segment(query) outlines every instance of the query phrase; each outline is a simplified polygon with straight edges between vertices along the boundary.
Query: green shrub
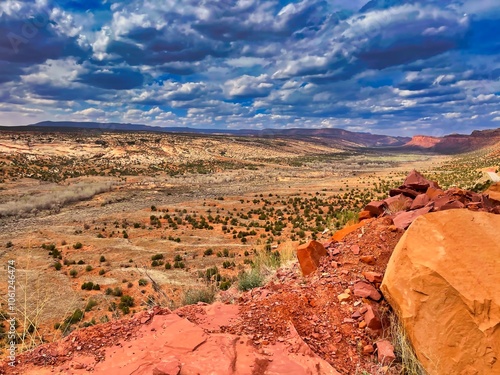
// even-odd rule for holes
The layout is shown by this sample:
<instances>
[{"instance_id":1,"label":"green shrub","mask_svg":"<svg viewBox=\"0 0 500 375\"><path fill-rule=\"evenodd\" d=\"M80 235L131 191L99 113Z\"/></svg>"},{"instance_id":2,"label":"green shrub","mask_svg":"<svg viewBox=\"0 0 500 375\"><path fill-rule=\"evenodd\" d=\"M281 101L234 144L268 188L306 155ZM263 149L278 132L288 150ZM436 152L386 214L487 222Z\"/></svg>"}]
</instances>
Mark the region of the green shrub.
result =
<instances>
[{"instance_id":1,"label":"green shrub","mask_svg":"<svg viewBox=\"0 0 500 375\"><path fill-rule=\"evenodd\" d=\"M209 256L213 254L213 250L210 248L204 251L204 256Z\"/></svg>"},{"instance_id":2,"label":"green shrub","mask_svg":"<svg viewBox=\"0 0 500 375\"><path fill-rule=\"evenodd\" d=\"M84 312L82 310L78 309L76 309L73 313L73 314L66 318L64 322L67 324L73 324L78 322L82 320L84 316Z\"/></svg>"},{"instance_id":3,"label":"green shrub","mask_svg":"<svg viewBox=\"0 0 500 375\"><path fill-rule=\"evenodd\" d=\"M72 246L74 247L72 248L77 249L81 249L83 247L82 243L78 242Z\"/></svg>"},{"instance_id":4,"label":"green shrub","mask_svg":"<svg viewBox=\"0 0 500 375\"><path fill-rule=\"evenodd\" d=\"M152 261L159 260L163 259L164 257L164 255L162 254L156 254L152 256L151 259Z\"/></svg>"},{"instance_id":5,"label":"green shrub","mask_svg":"<svg viewBox=\"0 0 500 375\"><path fill-rule=\"evenodd\" d=\"M93 270L92 266L91 265L87 265L85 269L88 273L89 272Z\"/></svg>"},{"instance_id":6,"label":"green shrub","mask_svg":"<svg viewBox=\"0 0 500 375\"><path fill-rule=\"evenodd\" d=\"M260 271L257 267L253 267L249 272L245 271L239 274L238 283L238 289L241 291L247 291L254 288L261 286L264 280L264 278Z\"/></svg>"},{"instance_id":7,"label":"green shrub","mask_svg":"<svg viewBox=\"0 0 500 375\"><path fill-rule=\"evenodd\" d=\"M60 262L56 262L54 265L54 267L57 271L61 270L62 266Z\"/></svg>"},{"instance_id":8,"label":"green shrub","mask_svg":"<svg viewBox=\"0 0 500 375\"><path fill-rule=\"evenodd\" d=\"M106 261L106 258L102 255L101 254L99 261L100 263L101 261L101 263Z\"/></svg>"},{"instance_id":9,"label":"green shrub","mask_svg":"<svg viewBox=\"0 0 500 375\"><path fill-rule=\"evenodd\" d=\"M97 301L93 300L95 299L90 299L87 304L85 308L85 311L88 312L92 310L92 308L98 305Z\"/></svg>"},{"instance_id":10,"label":"green shrub","mask_svg":"<svg viewBox=\"0 0 500 375\"><path fill-rule=\"evenodd\" d=\"M138 284L140 286L146 286L148 283L149 282L145 279L139 279Z\"/></svg>"},{"instance_id":11,"label":"green shrub","mask_svg":"<svg viewBox=\"0 0 500 375\"><path fill-rule=\"evenodd\" d=\"M86 282L82 284L81 287L82 290L92 290L94 286L93 282Z\"/></svg>"},{"instance_id":12,"label":"green shrub","mask_svg":"<svg viewBox=\"0 0 500 375\"><path fill-rule=\"evenodd\" d=\"M70 276L72 276L74 278L77 276L78 272L76 269L72 269L70 272Z\"/></svg>"}]
</instances>

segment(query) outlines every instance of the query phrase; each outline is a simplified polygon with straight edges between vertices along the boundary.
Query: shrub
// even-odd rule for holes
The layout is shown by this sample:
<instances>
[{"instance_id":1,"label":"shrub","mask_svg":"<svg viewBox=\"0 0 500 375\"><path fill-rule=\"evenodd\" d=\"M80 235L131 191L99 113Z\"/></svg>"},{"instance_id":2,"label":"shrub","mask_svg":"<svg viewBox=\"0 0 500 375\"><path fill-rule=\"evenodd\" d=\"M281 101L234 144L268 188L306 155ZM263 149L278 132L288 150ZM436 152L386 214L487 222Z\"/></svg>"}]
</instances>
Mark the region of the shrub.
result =
<instances>
[{"instance_id":1,"label":"shrub","mask_svg":"<svg viewBox=\"0 0 500 375\"><path fill-rule=\"evenodd\" d=\"M178 262L181 261L182 261L182 256L178 254L174 257L174 261Z\"/></svg>"},{"instance_id":2,"label":"shrub","mask_svg":"<svg viewBox=\"0 0 500 375\"><path fill-rule=\"evenodd\" d=\"M8 243L7 241L6 248L14 247L12 246L14 246L12 242L10 240Z\"/></svg>"},{"instance_id":3,"label":"shrub","mask_svg":"<svg viewBox=\"0 0 500 375\"><path fill-rule=\"evenodd\" d=\"M54 265L54 267L57 271L61 270L62 266L60 262L56 262Z\"/></svg>"},{"instance_id":4,"label":"shrub","mask_svg":"<svg viewBox=\"0 0 500 375\"><path fill-rule=\"evenodd\" d=\"M81 287L82 290L92 290L94 286L93 282L86 282L82 284Z\"/></svg>"},{"instance_id":5,"label":"shrub","mask_svg":"<svg viewBox=\"0 0 500 375\"><path fill-rule=\"evenodd\" d=\"M239 274L238 283L238 289L241 291L247 291L254 288L261 286L264 280L264 278L260 271L257 267L253 267L249 272L245 271Z\"/></svg>"},{"instance_id":6,"label":"shrub","mask_svg":"<svg viewBox=\"0 0 500 375\"><path fill-rule=\"evenodd\" d=\"M72 269L70 272L70 276L72 276L74 278L77 276L78 272L76 269Z\"/></svg>"},{"instance_id":7,"label":"shrub","mask_svg":"<svg viewBox=\"0 0 500 375\"><path fill-rule=\"evenodd\" d=\"M73 247L75 249L81 249L83 247L82 243L78 242L74 244Z\"/></svg>"},{"instance_id":8,"label":"shrub","mask_svg":"<svg viewBox=\"0 0 500 375\"><path fill-rule=\"evenodd\" d=\"M155 254L157 255L153 255L151 258L151 260L156 261L154 260L159 260L164 258L163 254Z\"/></svg>"},{"instance_id":9,"label":"shrub","mask_svg":"<svg viewBox=\"0 0 500 375\"><path fill-rule=\"evenodd\" d=\"M87 304L85 308L86 313L87 312L91 311L93 307L97 306L98 303L93 299L90 299Z\"/></svg>"},{"instance_id":10,"label":"shrub","mask_svg":"<svg viewBox=\"0 0 500 375\"><path fill-rule=\"evenodd\" d=\"M87 265L85 269L88 273L89 272L93 270L92 266L91 265Z\"/></svg>"},{"instance_id":11,"label":"shrub","mask_svg":"<svg viewBox=\"0 0 500 375\"><path fill-rule=\"evenodd\" d=\"M170 270L172 267L171 263L169 262L168 261L165 265L165 269Z\"/></svg>"},{"instance_id":12,"label":"shrub","mask_svg":"<svg viewBox=\"0 0 500 375\"><path fill-rule=\"evenodd\" d=\"M82 260L79 260L77 264L82 265L86 263Z\"/></svg>"},{"instance_id":13,"label":"shrub","mask_svg":"<svg viewBox=\"0 0 500 375\"><path fill-rule=\"evenodd\" d=\"M205 249L204 254L205 256L209 256L213 254L213 250L210 248L206 250Z\"/></svg>"},{"instance_id":14,"label":"shrub","mask_svg":"<svg viewBox=\"0 0 500 375\"><path fill-rule=\"evenodd\" d=\"M106 261L106 258L102 255L101 254L99 261L100 263L101 261L101 263Z\"/></svg>"},{"instance_id":15,"label":"shrub","mask_svg":"<svg viewBox=\"0 0 500 375\"><path fill-rule=\"evenodd\" d=\"M215 290L212 286L200 289L190 289L186 291L183 297L183 302L182 300L183 305L190 305L195 304L199 302L209 303L209 304L213 302L215 298Z\"/></svg>"},{"instance_id":16,"label":"shrub","mask_svg":"<svg viewBox=\"0 0 500 375\"><path fill-rule=\"evenodd\" d=\"M99 271L99 275L103 275L107 272L103 269L102 269Z\"/></svg>"},{"instance_id":17,"label":"shrub","mask_svg":"<svg viewBox=\"0 0 500 375\"><path fill-rule=\"evenodd\" d=\"M139 279L138 284L140 286L146 286L148 283L149 282L145 279Z\"/></svg>"},{"instance_id":18,"label":"shrub","mask_svg":"<svg viewBox=\"0 0 500 375\"><path fill-rule=\"evenodd\" d=\"M82 310L78 309L76 309L73 313L73 314L66 318L65 321L66 324L73 324L78 322L82 320L84 316L84 312Z\"/></svg>"}]
</instances>

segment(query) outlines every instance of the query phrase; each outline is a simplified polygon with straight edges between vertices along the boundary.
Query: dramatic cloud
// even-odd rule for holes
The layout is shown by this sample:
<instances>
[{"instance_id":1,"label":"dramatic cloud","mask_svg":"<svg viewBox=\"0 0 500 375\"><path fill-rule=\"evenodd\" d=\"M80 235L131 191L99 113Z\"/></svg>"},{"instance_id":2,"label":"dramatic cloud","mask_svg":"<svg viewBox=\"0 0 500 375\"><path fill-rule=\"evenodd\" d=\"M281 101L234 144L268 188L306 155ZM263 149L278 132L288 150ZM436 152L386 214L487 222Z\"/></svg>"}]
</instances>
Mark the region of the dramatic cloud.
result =
<instances>
[{"instance_id":1,"label":"dramatic cloud","mask_svg":"<svg viewBox=\"0 0 500 375\"><path fill-rule=\"evenodd\" d=\"M500 116L500 3L496 0L298 0L215 0L199 1L149 0L111 1L36 0L32 1L4 0L0 5L0 125L15 125L47 120L130 122L162 126L181 126L227 128L339 127L351 130L407 135L422 133L437 135L498 126Z\"/></svg>"}]
</instances>

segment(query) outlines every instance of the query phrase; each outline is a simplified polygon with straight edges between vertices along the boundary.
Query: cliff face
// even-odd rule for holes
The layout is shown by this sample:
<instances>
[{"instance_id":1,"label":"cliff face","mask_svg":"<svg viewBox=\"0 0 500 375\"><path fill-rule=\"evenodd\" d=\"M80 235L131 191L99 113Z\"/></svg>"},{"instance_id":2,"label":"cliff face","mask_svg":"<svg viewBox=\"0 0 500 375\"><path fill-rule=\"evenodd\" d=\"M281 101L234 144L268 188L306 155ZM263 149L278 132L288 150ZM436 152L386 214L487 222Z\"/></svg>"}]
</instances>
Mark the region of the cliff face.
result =
<instances>
[{"instance_id":1,"label":"cliff face","mask_svg":"<svg viewBox=\"0 0 500 375\"><path fill-rule=\"evenodd\" d=\"M427 149L433 147L440 142L440 138L422 135L418 135L413 137L412 137L411 141L406 144L405 146L413 146Z\"/></svg>"},{"instance_id":2,"label":"cliff face","mask_svg":"<svg viewBox=\"0 0 500 375\"><path fill-rule=\"evenodd\" d=\"M469 135L453 134L442 137L435 137L420 135L415 136L403 147L415 149L423 149L443 153L456 153L472 151L492 146L500 142L500 129L496 129L479 131L474 131Z\"/></svg>"}]
</instances>

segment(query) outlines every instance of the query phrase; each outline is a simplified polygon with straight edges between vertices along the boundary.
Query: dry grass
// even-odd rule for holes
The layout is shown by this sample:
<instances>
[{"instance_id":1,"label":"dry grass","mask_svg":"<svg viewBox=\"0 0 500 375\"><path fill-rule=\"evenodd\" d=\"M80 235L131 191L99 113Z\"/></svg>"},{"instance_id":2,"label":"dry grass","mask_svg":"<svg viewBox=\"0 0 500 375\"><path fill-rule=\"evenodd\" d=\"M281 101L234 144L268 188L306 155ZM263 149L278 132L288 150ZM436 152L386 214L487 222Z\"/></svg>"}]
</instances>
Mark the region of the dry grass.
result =
<instances>
[{"instance_id":1,"label":"dry grass","mask_svg":"<svg viewBox=\"0 0 500 375\"><path fill-rule=\"evenodd\" d=\"M401 195L398 199L388 205L388 207L385 211L389 214L394 214L402 211L406 211L408 208L408 201L406 197Z\"/></svg>"},{"instance_id":2,"label":"dry grass","mask_svg":"<svg viewBox=\"0 0 500 375\"><path fill-rule=\"evenodd\" d=\"M403 375L425 375L427 374L416 356L405 329L395 313L390 314L390 322L392 342L394 345L396 355L401 360L402 372Z\"/></svg>"},{"instance_id":3,"label":"dry grass","mask_svg":"<svg viewBox=\"0 0 500 375\"><path fill-rule=\"evenodd\" d=\"M83 183L67 186L62 186L50 193L41 195L27 196L15 201L11 201L0 205L0 216L10 216L19 215L25 213L35 212L39 210L52 209L59 209L66 204L92 198L94 195L111 190L113 183L108 182L102 183Z\"/></svg>"}]
</instances>

